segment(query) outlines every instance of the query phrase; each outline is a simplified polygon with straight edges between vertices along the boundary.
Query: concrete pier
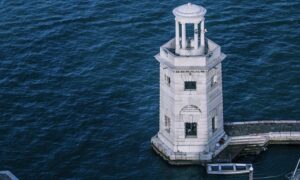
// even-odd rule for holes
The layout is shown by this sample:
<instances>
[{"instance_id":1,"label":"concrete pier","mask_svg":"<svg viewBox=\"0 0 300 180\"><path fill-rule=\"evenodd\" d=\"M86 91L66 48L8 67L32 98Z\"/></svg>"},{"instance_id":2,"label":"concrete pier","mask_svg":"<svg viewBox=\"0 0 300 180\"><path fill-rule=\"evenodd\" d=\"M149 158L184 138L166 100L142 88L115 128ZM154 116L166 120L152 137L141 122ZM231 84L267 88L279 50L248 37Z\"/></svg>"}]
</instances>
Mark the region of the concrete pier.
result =
<instances>
[{"instance_id":1,"label":"concrete pier","mask_svg":"<svg viewBox=\"0 0 300 180\"><path fill-rule=\"evenodd\" d=\"M225 131L230 138L230 142L226 148L221 153L214 157L213 161L218 162L228 162L234 160L238 156L257 154L261 152L266 150L268 145L273 144L300 144L300 120L263 120L261 121L251 121L241 122L225 123L224 126Z\"/></svg>"}]
</instances>

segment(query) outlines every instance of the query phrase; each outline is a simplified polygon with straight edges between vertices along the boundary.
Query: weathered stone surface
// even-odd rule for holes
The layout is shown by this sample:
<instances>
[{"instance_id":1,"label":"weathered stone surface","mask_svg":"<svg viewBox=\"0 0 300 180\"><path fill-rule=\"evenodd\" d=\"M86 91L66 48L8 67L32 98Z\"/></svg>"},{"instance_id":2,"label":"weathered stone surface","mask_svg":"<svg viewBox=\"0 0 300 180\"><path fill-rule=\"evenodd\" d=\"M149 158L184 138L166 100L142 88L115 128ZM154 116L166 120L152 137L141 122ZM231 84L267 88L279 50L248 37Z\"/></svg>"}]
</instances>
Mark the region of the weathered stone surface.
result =
<instances>
[{"instance_id":1,"label":"weathered stone surface","mask_svg":"<svg viewBox=\"0 0 300 180\"><path fill-rule=\"evenodd\" d=\"M241 122L225 123L224 128L225 132L231 137L231 141L228 147L218 156L213 160L217 161L220 159L229 159L233 160L235 157L240 156L258 154L262 151L266 150L269 144L300 144L300 120L271 120L269 121L255 121ZM240 152L236 153L235 149L239 149Z\"/></svg>"},{"instance_id":2,"label":"weathered stone surface","mask_svg":"<svg viewBox=\"0 0 300 180\"><path fill-rule=\"evenodd\" d=\"M221 51L220 46L204 36L205 30L204 17L199 17L195 14L191 12L185 15L178 13L187 8L206 9L200 6L192 4L186 4L174 10L176 24L175 31L175 39L172 39L160 47L160 51L155 57L160 64L160 99L159 130L157 136L153 137L151 141L155 151L171 161L204 161L211 160L213 155L217 154L224 148L226 137L223 127L223 106L222 83L222 69L221 64L226 56ZM192 25L194 32L192 37L186 37L191 34L186 34L186 26ZM222 141L223 146L218 142Z\"/></svg>"},{"instance_id":3,"label":"weathered stone surface","mask_svg":"<svg viewBox=\"0 0 300 180\"><path fill-rule=\"evenodd\" d=\"M271 121L257 121L241 122L229 123L225 123L224 128L225 132L230 136L240 136L254 134L266 133L275 132L300 132L300 121L292 120L281 120L273 121L269 120Z\"/></svg>"}]
</instances>

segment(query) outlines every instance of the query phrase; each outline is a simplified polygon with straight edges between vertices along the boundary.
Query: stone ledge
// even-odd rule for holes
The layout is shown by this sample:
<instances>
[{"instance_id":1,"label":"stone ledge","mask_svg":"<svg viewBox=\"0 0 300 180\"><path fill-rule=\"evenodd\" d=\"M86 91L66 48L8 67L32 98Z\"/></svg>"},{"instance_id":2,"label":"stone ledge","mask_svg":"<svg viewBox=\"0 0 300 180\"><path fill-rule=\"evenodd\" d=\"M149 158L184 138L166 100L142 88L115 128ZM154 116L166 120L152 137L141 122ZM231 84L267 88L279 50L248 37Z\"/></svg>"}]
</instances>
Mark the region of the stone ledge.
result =
<instances>
[{"instance_id":1,"label":"stone ledge","mask_svg":"<svg viewBox=\"0 0 300 180\"><path fill-rule=\"evenodd\" d=\"M186 165L199 164L203 165L209 162L212 158L212 154L189 153L178 152L174 152L169 148L159 139L157 135L155 135L155 136L151 138L151 144L155 152L157 153L165 160L170 164L173 165Z\"/></svg>"},{"instance_id":2,"label":"stone ledge","mask_svg":"<svg viewBox=\"0 0 300 180\"><path fill-rule=\"evenodd\" d=\"M268 133L273 132L300 132L300 120L271 120L267 121L263 120L265 121L257 121L239 122L225 123L224 125L224 129L226 133L230 136L242 136L254 134Z\"/></svg>"},{"instance_id":3,"label":"stone ledge","mask_svg":"<svg viewBox=\"0 0 300 180\"><path fill-rule=\"evenodd\" d=\"M250 121L234 122L227 122L223 124L225 125L239 125L254 124L300 124L300 120L260 120L256 121Z\"/></svg>"}]
</instances>

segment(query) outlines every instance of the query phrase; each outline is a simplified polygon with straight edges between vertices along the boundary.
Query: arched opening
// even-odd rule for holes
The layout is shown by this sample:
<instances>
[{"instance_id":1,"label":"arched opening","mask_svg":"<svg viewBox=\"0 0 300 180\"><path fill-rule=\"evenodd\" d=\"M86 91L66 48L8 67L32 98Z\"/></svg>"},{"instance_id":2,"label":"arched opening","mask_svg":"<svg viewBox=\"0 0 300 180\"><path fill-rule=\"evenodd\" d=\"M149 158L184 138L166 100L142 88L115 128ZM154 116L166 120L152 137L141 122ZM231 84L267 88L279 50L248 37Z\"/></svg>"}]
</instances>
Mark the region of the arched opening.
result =
<instances>
[{"instance_id":1,"label":"arched opening","mask_svg":"<svg viewBox=\"0 0 300 180\"><path fill-rule=\"evenodd\" d=\"M183 107L180 112L181 120L182 121L184 122L185 136L187 138L197 138L198 132L198 122L201 117L201 111L197 106L193 105L188 105L184 107Z\"/></svg>"},{"instance_id":2,"label":"arched opening","mask_svg":"<svg viewBox=\"0 0 300 180\"><path fill-rule=\"evenodd\" d=\"M195 114L199 113L200 115L201 111L197 106L193 105L188 105L186 106L185 106L181 109L180 114L190 114L197 113Z\"/></svg>"}]
</instances>

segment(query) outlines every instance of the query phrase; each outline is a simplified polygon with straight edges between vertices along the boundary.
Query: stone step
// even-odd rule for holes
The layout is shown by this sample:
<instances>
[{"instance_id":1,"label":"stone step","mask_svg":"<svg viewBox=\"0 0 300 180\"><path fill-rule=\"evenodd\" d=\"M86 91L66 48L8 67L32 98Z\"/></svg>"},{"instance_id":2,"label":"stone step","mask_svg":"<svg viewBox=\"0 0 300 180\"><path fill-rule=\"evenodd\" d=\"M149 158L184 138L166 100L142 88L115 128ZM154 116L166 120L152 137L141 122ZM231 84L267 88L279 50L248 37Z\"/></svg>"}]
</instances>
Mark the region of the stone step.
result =
<instances>
[{"instance_id":1,"label":"stone step","mask_svg":"<svg viewBox=\"0 0 300 180\"><path fill-rule=\"evenodd\" d=\"M230 145L236 145L243 144L247 145L248 144L265 145L269 140L267 137L263 136L235 136L237 137L232 137L231 140Z\"/></svg>"}]
</instances>

